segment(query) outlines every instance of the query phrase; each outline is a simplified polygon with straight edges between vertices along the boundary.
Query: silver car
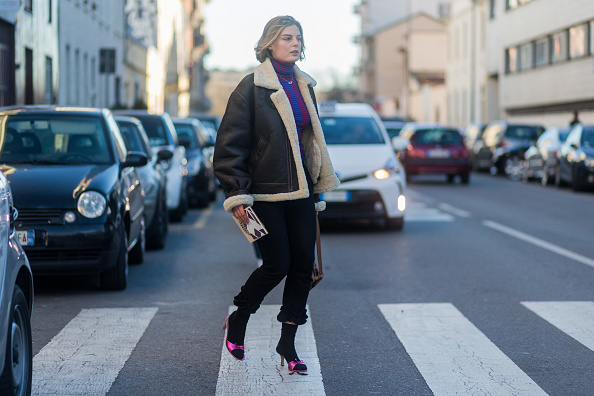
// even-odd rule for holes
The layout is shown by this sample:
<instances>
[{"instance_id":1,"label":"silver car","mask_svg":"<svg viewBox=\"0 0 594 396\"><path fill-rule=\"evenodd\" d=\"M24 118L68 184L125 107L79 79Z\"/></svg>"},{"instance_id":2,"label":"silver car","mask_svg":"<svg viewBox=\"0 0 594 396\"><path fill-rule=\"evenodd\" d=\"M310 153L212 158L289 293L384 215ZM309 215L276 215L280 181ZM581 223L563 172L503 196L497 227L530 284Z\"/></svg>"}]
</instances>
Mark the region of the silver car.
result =
<instances>
[{"instance_id":1,"label":"silver car","mask_svg":"<svg viewBox=\"0 0 594 396\"><path fill-rule=\"evenodd\" d=\"M33 302L33 281L32 274L28 260L18 240L27 238L27 230L22 234L17 234L13 225L18 212L14 209L10 187L4 175L0 171L0 310L0 395L30 395L32 380L32 341L30 320ZM4 173L11 170L3 169Z\"/></svg>"}]
</instances>

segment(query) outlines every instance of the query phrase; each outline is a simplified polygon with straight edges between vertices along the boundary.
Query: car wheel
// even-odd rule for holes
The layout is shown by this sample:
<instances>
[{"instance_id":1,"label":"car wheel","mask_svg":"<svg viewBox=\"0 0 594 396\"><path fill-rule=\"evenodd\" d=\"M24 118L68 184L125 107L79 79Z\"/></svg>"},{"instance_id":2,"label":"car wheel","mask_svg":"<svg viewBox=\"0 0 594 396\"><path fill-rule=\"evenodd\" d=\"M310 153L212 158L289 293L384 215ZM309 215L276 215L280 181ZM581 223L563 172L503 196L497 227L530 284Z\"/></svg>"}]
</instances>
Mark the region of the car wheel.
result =
<instances>
[{"instance_id":1,"label":"car wheel","mask_svg":"<svg viewBox=\"0 0 594 396\"><path fill-rule=\"evenodd\" d=\"M385 221L385 225L386 229L393 230L402 230L404 225L404 217L398 217L396 218L386 218Z\"/></svg>"},{"instance_id":2,"label":"car wheel","mask_svg":"<svg viewBox=\"0 0 594 396\"><path fill-rule=\"evenodd\" d=\"M129 254L129 262L132 264L141 264L144 260L144 256L146 248L146 239L145 222L144 215L141 219L141 227L137 243L135 245L131 250Z\"/></svg>"},{"instance_id":3,"label":"car wheel","mask_svg":"<svg viewBox=\"0 0 594 396\"><path fill-rule=\"evenodd\" d=\"M571 185L573 191L581 191L582 189L578 176L577 168L575 166L572 168L572 172Z\"/></svg>"},{"instance_id":4,"label":"car wheel","mask_svg":"<svg viewBox=\"0 0 594 396\"><path fill-rule=\"evenodd\" d=\"M128 265L128 237L123 224L122 225L123 230L121 231L120 245L115 266L105 271L101 275L101 288L105 290L123 290L127 287Z\"/></svg>"},{"instance_id":5,"label":"car wheel","mask_svg":"<svg viewBox=\"0 0 594 396\"><path fill-rule=\"evenodd\" d=\"M160 204L156 214L156 222L155 231L148 236L147 241L147 247L150 249L161 249L165 247L168 230L168 212L165 195L163 194L161 198Z\"/></svg>"},{"instance_id":6,"label":"car wheel","mask_svg":"<svg viewBox=\"0 0 594 396\"><path fill-rule=\"evenodd\" d=\"M10 309L10 315L6 343L6 352L5 356L4 369L0 376L0 394L5 395L14 395L23 396L31 394L32 380L32 341L29 306L23 292L18 285L15 285L12 298L12 303Z\"/></svg>"},{"instance_id":7,"label":"car wheel","mask_svg":"<svg viewBox=\"0 0 594 396\"><path fill-rule=\"evenodd\" d=\"M470 173L465 173L460 175L462 184L466 184L465 185L469 184L470 178Z\"/></svg>"},{"instance_id":8,"label":"car wheel","mask_svg":"<svg viewBox=\"0 0 594 396\"><path fill-rule=\"evenodd\" d=\"M454 182L454 179L455 175L450 174L446 175L447 177L447 183L451 183L450 184Z\"/></svg>"}]
</instances>

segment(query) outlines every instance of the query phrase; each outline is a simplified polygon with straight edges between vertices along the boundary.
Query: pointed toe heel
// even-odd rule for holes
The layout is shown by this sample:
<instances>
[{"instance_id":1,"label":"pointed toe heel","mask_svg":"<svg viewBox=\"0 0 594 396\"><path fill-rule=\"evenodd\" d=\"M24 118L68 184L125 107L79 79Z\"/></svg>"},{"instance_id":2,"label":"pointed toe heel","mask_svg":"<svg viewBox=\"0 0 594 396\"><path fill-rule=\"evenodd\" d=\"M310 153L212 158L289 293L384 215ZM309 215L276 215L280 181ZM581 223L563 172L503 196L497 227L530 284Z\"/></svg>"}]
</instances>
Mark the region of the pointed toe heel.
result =
<instances>
[{"instance_id":1,"label":"pointed toe heel","mask_svg":"<svg viewBox=\"0 0 594 396\"><path fill-rule=\"evenodd\" d=\"M229 315L225 315L225 322L223 326L223 330L227 330L226 337L226 347L230 354L237 360L241 361L245 360L245 356L244 345L239 345L232 343L228 340L229 326Z\"/></svg>"}]
</instances>

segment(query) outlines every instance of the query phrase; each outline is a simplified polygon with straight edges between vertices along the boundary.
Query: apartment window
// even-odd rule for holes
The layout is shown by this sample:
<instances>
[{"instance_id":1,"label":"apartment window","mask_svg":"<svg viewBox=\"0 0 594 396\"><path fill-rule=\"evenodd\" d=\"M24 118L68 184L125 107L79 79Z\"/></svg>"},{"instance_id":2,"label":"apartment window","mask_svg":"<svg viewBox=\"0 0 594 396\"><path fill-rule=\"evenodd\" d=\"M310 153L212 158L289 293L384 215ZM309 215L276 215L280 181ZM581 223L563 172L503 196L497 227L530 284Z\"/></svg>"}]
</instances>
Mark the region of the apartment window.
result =
<instances>
[{"instance_id":1,"label":"apartment window","mask_svg":"<svg viewBox=\"0 0 594 396\"><path fill-rule=\"evenodd\" d=\"M513 48L508 48L506 51L506 72L509 73L513 73L517 71L518 69L517 64L518 66L517 48L515 47L511 47Z\"/></svg>"},{"instance_id":2,"label":"apartment window","mask_svg":"<svg viewBox=\"0 0 594 396\"><path fill-rule=\"evenodd\" d=\"M518 70L529 70L532 66L532 43L527 43L519 46L518 61Z\"/></svg>"},{"instance_id":3,"label":"apartment window","mask_svg":"<svg viewBox=\"0 0 594 396\"><path fill-rule=\"evenodd\" d=\"M48 23L52 23L52 0L48 0Z\"/></svg>"},{"instance_id":4,"label":"apartment window","mask_svg":"<svg viewBox=\"0 0 594 396\"><path fill-rule=\"evenodd\" d=\"M532 0L506 0L506 9L513 9L526 4L530 2Z\"/></svg>"},{"instance_id":5,"label":"apartment window","mask_svg":"<svg viewBox=\"0 0 594 396\"><path fill-rule=\"evenodd\" d=\"M89 105L88 100L88 95L89 97L88 90L89 83L88 72L88 54L86 53L84 54L83 55L83 78L82 85L83 93L83 97L81 105L85 106Z\"/></svg>"},{"instance_id":6,"label":"apartment window","mask_svg":"<svg viewBox=\"0 0 594 396\"><path fill-rule=\"evenodd\" d=\"M75 99L75 105L80 106L80 58L80 54L78 49L76 50L75 51L75 73L74 77L75 83L74 81Z\"/></svg>"},{"instance_id":7,"label":"apartment window","mask_svg":"<svg viewBox=\"0 0 594 396\"><path fill-rule=\"evenodd\" d=\"M51 57L46 57L45 74L45 104L53 104L53 63Z\"/></svg>"},{"instance_id":8,"label":"apartment window","mask_svg":"<svg viewBox=\"0 0 594 396\"><path fill-rule=\"evenodd\" d=\"M71 89L70 78L63 78L65 79L61 79L64 84L65 88L64 87L66 104L69 105L71 104ZM70 55L70 46L66 44L65 51L65 76L71 76Z\"/></svg>"},{"instance_id":9,"label":"apartment window","mask_svg":"<svg viewBox=\"0 0 594 396\"><path fill-rule=\"evenodd\" d=\"M496 0L489 0L489 15L490 19L496 18L495 17L495 4Z\"/></svg>"},{"instance_id":10,"label":"apartment window","mask_svg":"<svg viewBox=\"0 0 594 396\"><path fill-rule=\"evenodd\" d=\"M24 7L25 11L33 12L33 0L25 0L24 3Z\"/></svg>"},{"instance_id":11,"label":"apartment window","mask_svg":"<svg viewBox=\"0 0 594 396\"><path fill-rule=\"evenodd\" d=\"M550 47L551 54L550 58L552 63L563 61L567 59L568 55L567 47L568 47L568 31L563 31L553 34L551 37L551 49Z\"/></svg>"},{"instance_id":12,"label":"apartment window","mask_svg":"<svg viewBox=\"0 0 594 396\"><path fill-rule=\"evenodd\" d=\"M569 50L570 58L577 58L585 56L587 53L588 27L588 24L584 24L576 26L569 29Z\"/></svg>"},{"instance_id":13,"label":"apartment window","mask_svg":"<svg viewBox=\"0 0 594 396\"><path fill-rule=\"evenodd\" d=\"M10 62L10 55L8 46L0 43L0 106L4 106L9 104L10 98L10 84L9 77L11 73Z\"/></svg>"},{"instance_id":14,"label":"apartment window","mask_svg":"<svg viewBox=\"0 0 594 396\"><path fill-rule=\"evenodd\" d=\"M590 54L594 54L594 21L591 21L590 24Z\"/></svg>"},{"instance_id":15,"label":"apartment window","mask_svg":"<svg viewBox=\"0 0 594 396\"><path fill-rule=\"evenodd\" d=\"M534 63L535 67L539 67L548 64L549 58L549 37L536 40L534 46Z\"/></svg>"},{"instance_id":16,"label":"apartment window","mask_svg":"<svg viewBox=\"0 0 594 396\"><path fill-rule=\"evenodd\" d=\"M34 104L33 67L33 50L29 48L25 48L25 103L26 105L30 104Z\"/></svg>"}]
</instances>

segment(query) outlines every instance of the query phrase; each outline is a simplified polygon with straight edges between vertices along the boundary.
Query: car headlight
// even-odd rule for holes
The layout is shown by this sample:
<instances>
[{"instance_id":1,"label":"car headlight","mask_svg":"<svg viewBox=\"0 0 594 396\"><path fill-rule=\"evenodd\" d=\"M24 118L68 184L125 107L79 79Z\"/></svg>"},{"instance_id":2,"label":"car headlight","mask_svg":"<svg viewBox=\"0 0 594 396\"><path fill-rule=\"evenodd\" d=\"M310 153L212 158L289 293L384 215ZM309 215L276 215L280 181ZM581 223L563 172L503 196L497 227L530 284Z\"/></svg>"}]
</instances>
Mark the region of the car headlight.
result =
<instances>
[{"instance_id":1,"label":"car headlight","mask_svg":"<svg viewBox=\"0 0 594 396\"><path fill-rule=\"evenodd\" d=\"M78 211L85 217L90 218L96 218L100 216L104 213L106 206L106 201L105 197L101 194L97 192L89 191L90 192L85 192L79 197L77 207Z\"/></svg>"},{"instance_id":2,"label":"car headlight","mask_svg":"<svg viewBox=\"0 0 594 396\"><path fill-rule=\"evenodd\" d=\"M400 166L398 162L395 157L391 157L387 162L383 168L377 170L373 173L374 177L381 180L389 178L393 174L400 172Z\"/></svg>"}]
</instances>

